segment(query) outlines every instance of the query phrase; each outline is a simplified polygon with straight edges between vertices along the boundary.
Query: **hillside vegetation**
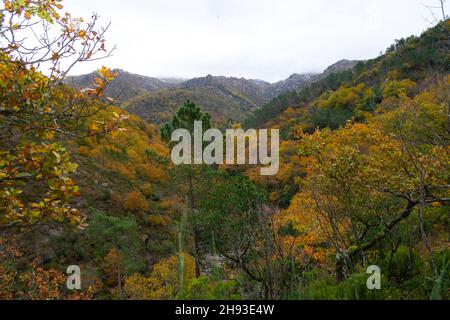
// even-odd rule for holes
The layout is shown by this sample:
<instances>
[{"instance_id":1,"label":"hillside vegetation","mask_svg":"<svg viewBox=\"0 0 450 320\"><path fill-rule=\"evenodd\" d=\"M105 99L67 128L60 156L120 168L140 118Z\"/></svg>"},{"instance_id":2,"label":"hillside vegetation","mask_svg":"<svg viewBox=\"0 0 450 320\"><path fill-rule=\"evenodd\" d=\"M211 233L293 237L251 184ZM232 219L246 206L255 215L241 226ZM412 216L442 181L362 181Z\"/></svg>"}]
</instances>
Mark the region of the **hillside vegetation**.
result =
<instances>
[{"instance_id":1,"label":"hillside vegetation","mask_svg":"<svg viewBox=\"0 0 450 320\"><path fill-rule=\"evenodd\" d=\"M1 34L10 44L0 48L0 299L194 299L246 299L429 299L444 300L449 298L450 128L450 61L449 48L450 20L444 21L419 36L398 41L381 56L364 62L342 62L319 76L299 77L299 86L272 99L269 84L258 81L213 76L176 83L140 78L104 67L86 78L81 91L66 84L61 64L85 62L107 54L103 29L96 27L96 20L85 22L61 13L61 5L54 1L3 1ZM281 128L280 172L274 176L260 176L258 166L173 165L170 160L171 133L178 128L193 132L194 121L202 120L205 128L232 120L242 120L248 115L245 125L263 128ZM64 46L49 42L50 48L32 49L19 36L40 24L60 31ZM372 264L381 267L381 290L368 290L366 269ZM81 268L82 289L68 290L66 270L72 264ZM49 76L36 66L50 60L55 73ZM110 97L124 90L122 102ZM118 79L115 89L106 89ZM33 63L43 53L43 60Z\"/></svg>"}]
</instances>

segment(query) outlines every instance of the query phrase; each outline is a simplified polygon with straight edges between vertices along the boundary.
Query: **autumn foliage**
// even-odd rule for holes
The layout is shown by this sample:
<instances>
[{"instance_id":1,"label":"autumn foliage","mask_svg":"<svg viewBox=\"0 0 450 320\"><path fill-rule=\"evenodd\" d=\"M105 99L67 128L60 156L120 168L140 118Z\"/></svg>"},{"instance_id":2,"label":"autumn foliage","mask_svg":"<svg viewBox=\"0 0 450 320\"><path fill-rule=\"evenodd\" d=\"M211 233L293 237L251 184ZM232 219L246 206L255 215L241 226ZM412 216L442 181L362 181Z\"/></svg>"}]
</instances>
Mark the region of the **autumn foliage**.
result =
<instances>
[{"instance_id":1,"label":"autumn foliage","mask_svg":"<svg viewBox=\"0 0 450 320\"><path fill-rule=\"evenodd\" d=\"M104 90L114 79L116 72L106 67L100 68L89 87L77 91L64 80L75 64L109 57L105 36L108 27L98 27L97 14L86 20L65 13L60 0L3 0L0 12L0 240L0 299L48 300L75 299L448 299L450 175L450 88L448 43L449 21L443 21L420 36L401 40L377 58L358 63L354 69L331 74L298 91L282 94L257 111L242 125L281 129L279 175L263 178L257 166L174 166L170 160L171 133L177 129L193 130L194 121L203 120L205 129L227 120L213 118L192 100L177 104L178 112L162 98L164 118L172 121L160 126L133 115L132 103L120 104ZM383 290L369 293L366 286L366 267L379 264L383 271ZM66 286L66 267L75 264L81 266L83 281L82 290L71 291ZM29 45L33 34L39 39L43 47ZM46 30L52 30L57 38L51 38ZM218 113L226 116L231 109Z\"/></svg>"}]
</instances>

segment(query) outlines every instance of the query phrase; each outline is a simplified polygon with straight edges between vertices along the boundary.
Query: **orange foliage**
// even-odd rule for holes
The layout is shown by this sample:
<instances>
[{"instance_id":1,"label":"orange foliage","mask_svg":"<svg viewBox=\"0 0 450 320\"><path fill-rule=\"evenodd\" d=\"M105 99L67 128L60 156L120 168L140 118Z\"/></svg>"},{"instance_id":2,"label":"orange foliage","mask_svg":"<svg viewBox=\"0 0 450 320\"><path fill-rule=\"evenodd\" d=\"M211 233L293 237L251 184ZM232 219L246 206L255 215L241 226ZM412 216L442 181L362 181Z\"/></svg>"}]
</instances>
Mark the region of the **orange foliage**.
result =
<instances>
[{"instance_id":1,"label":"orange foliage","mask_svg":"<svg viewBox=\"0 0 450 320\"><path fill-rule=\"evenodd\" d=\"M150 164L146 163L148 164L143 164L138 167L139 173L143 175L144 177L153 182L155 182L163 184L167 182L169 178L166 172L160 168L159 168L154 165Z\"/></svg>"},{"instance_id":2,"label":"orange foliage","mask_svg":"<svg viewBox=\"0 0 450 320\"><path fill-rule=\"evenodd\" d=\"M140 213L144 212L148 210L149 210L150 205L143 195L140 192L136 191L132 191L126 195L124 201L123 206L125 210L129 210L133 212Z\"/></svg>"},{"instance_id":3,"label":"orange foliage","mask_svg":"<svg viewBox=\"0 0 450 320\"><path fill-rule=\"evenodd\" d=\"M179 288L178 269L178 256L172 256L162 260L154 265L153 269L149 277L145 277L139 274L132 275L126 278L124 287L126 294L129 299L144 300L165 300L177 298ZM195 277L195 261L189 254L184 253L185 262L184 275L185 288L191 280Z\"/></svg>"}]
</instances>

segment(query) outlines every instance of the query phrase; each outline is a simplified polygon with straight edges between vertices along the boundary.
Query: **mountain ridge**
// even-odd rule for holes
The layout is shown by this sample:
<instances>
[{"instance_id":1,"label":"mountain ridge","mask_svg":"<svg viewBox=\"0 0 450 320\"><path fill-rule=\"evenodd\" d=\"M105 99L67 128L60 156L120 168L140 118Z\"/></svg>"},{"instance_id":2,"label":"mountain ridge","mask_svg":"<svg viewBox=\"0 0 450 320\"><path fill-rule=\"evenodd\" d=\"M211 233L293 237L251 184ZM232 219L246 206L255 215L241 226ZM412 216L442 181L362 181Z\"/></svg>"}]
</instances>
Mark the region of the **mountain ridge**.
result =
<instances>
[{"instance_id":1,"label":"mountain ridge","mask_svg":"<svg viewBox=\"0 0 450 320\"><path fill-rule=\"evenodd\" d=\"M295 91L301 89L333 72L338 72L349 68L353 68L357 61L341 60L325 69L323 73L294 73L286 79L273 83L257 79L248 79L241 77L215 76L209 74L205 76L188 79L174 78L156 78L135 74L119 69L114 69L118 74L105 91L105 95L116 99L123 108L135 114L152 123L160 124L168 120L170 114L187 100L192 100L211 114L216 122L222 123L229 120L236 121L241 121L260 108L272 99L288 91ZM80 90L90 86L96 76L95 72L89 74L68 77L65 82L75 88Z\"/></svg>"}]
</instances>

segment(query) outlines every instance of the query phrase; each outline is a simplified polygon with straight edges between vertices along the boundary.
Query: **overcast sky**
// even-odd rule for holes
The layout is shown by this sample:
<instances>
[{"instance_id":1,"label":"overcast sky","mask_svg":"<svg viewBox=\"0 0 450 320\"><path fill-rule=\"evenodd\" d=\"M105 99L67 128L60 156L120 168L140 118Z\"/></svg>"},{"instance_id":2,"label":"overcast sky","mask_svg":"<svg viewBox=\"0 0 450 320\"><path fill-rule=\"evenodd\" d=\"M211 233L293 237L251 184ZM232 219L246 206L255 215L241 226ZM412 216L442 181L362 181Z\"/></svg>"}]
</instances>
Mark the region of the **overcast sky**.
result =
<instances>
[{"instance_id":1,"label":"overcast sky","mask_svg":"<svg viewBox=\"0 0 450 320\"><path fill-rule=\"evenodd\" d=\"M318 72L340 59L366 59L375 57L397 39L414 34L418 35L430 25L424 18L430 18L430 14L422 3L433 3L438 0L201 0L65 0L65 9L74 15L87 17L93 12L100 13L102 23L113 22L107 38L110 47L116 44L118 48L113 57L99 62L86 63L77 67L72 74L88 73L102 65L144 75L158 77L179 77L188 78L210 74L262 79L273 82L286 78L293 73Z\"/></svg>"}]
</instances>

